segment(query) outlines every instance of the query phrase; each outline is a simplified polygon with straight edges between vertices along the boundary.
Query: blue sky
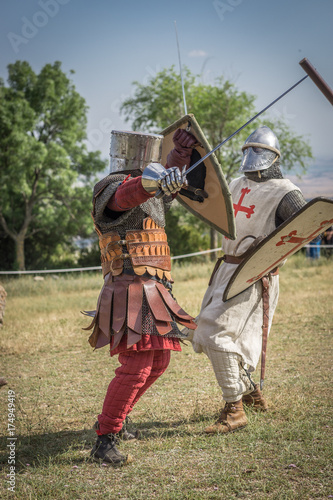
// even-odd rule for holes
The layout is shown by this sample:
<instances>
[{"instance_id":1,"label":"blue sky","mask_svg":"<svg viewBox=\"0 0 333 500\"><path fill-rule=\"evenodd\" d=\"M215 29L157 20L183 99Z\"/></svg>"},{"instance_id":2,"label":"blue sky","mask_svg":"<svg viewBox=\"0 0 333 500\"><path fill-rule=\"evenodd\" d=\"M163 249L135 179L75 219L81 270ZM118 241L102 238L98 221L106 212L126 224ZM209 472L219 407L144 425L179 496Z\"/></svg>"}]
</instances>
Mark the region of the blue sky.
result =
<instances>
[{"instance_id":1,"label":"blue sky","mask_svg":"<svg viewBox=\"0 0 333 500\"><path fill-rule=\"evenodd\" d=\"M215 77L222 75L234 82L238 88L257 96L256 103L257 112L305 75L298 62L306 56L332 88L333 84L332 50L333 46L333 0L170 0L166 2L147 0L138 1L66 0L13 0L2 3L2 13L0 21L1 44L0 59L0 77L7 79L7 65L19 59L28 61L37 73L45 64L60 60L64 71L74 70L72 77L78 91L86 100L89 107L88 134L91 148L101 150L103 156L108 157L110 130L130 128L119 114L119 107L123 99L131 95L133 80L144 83L158 71L173 64L179 69L174 22L176 19L182 62L194 73L202 73L203 82L213 83ZM301 181L309 189L316 179L317 193L333 197L333 155L332 146L333 108L309 78L270 109L268 117L283 117L296 134L304 136L312 146L314 158L307 177ZM255 127L255 123L249 126L249 134Z\"/></svg>"}]
</instances>

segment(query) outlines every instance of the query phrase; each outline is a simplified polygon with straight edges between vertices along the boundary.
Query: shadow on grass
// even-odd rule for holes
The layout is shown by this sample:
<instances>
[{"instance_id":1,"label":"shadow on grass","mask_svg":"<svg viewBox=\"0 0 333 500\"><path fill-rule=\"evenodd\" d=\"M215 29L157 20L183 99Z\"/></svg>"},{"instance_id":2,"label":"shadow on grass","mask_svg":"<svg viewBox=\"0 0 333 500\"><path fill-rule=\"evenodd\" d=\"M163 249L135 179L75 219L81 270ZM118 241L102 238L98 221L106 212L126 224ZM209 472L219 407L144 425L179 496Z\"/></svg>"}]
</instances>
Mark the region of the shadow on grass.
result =
<instances>
[{"instance_id":1,"label":"shadow on grass","mask_svg":"<svg viewBox=\"0 0 333 500\"><path fill-rule=\"evenodd\" d=\"M174 421L164 421L152 420L136 424L135 422L130 424L129 430L134 429L139 430L141 434L140 439L146 441L161 438L166 438L178 436L191 436L202 433L201 428L198 432L196 428L196 424L206 422L212 419L212 415L198 415L197 418L191 416L189 419L181 419Z\"/></svg>"},{"instance_id":2,"label":"shadow on grass","mask_svg":"<svg viewBox=\"0 0 333 500\"><path fill-rule=\"evenodd\" d=\"M15 445L16 473L26 469L27 464L33 467L47 465L50 461L65 464L70 464L77 465L89 460L89 451L95 443L96 435L94 430L90 429L83 429L83 430L51 432L40 433L25 435L18 435ZM197 431L194 427L194 423L202 422L210 418L201 416L196 419L192 418L188 419L182 419L175 421L163 421L151 420L138 424L132 423L131 427L139 430L141 434L139 439L143 441L180 436L192 436L195 434L201 434L201 430ZM6 452L0 454L0 470L8 468L8 455ZM0 446L1 450L9 450L7 446L9 442L7 437L0 437Z\"/></svg>"},{"instance_id":3,"label":"shadow on grass","mask_svg":"<svg viewBox=\"0 0 333 500\"><path fill-rule=\"evenodd\" d=\"M17 436L15 452L16 468L16 472L26 468L27 465L34 466L46 465L50 460L74 464L85 462L89 456L88 449L92 448L96 435L93 430L84 429L77 431L67 431L51 432L42 434L20 435ZM0 471L8 467L8 454L5 453L0 454ZM0 444L1 450L7 450L8 441L7 437L0 437Z\"/></svg>"}]
</instances>

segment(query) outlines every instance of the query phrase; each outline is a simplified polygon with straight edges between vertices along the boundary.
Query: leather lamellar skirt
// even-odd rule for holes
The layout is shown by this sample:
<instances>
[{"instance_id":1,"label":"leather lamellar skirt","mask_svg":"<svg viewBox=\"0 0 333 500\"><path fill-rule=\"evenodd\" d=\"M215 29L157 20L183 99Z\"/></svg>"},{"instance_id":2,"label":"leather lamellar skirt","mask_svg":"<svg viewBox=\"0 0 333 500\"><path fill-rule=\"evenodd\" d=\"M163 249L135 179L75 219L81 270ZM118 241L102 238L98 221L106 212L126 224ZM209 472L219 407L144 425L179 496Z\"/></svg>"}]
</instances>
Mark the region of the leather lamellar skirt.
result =
<instances>
[{"instance_id":1,"label":"leather lamellar skirt","mask_svg":"<svg viewBox=\"0 0 333 500\"><path fill-rule=\"evenodd\" d=\"M95 348L100 348L112 342L112 349L117 347L123 335L127 335L127 347L131 347L141 340L142 335L153 335L186 339L179 329L177 323L192 329L196 328L194 318L187 314L178 304L166 286L159 280L145 275L141 276L133 274L123 274L114 277L110 273L105 276L104 283L98 299L96 311L85 311L84 314L95 317L92 322L85 330L93 330L89 338L90 345Z\"/></svg>"}]
</instances>

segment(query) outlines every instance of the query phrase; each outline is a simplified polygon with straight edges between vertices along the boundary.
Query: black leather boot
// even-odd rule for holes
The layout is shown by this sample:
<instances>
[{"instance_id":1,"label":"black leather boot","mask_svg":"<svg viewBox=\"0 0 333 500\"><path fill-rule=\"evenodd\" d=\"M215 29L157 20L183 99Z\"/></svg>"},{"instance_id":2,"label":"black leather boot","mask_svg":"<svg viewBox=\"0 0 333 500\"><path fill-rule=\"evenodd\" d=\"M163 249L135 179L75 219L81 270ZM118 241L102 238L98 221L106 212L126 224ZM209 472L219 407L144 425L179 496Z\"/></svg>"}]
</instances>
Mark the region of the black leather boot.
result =
<instances>
[{"instance_id":1,"label":"black leather boot","mask_svg":"<svg viewBox=\"0 0 333 500\"><path fill-rule=\"evenodd\" d=\"M114 434L107 434L105 435L98 436L95 444L90 454L91 458L97 462L103 463L102 462L106 463L115 467L119 467L128 463L128 456L120 453L116 446L118 442Z\"/></svg>"}]
</instances>

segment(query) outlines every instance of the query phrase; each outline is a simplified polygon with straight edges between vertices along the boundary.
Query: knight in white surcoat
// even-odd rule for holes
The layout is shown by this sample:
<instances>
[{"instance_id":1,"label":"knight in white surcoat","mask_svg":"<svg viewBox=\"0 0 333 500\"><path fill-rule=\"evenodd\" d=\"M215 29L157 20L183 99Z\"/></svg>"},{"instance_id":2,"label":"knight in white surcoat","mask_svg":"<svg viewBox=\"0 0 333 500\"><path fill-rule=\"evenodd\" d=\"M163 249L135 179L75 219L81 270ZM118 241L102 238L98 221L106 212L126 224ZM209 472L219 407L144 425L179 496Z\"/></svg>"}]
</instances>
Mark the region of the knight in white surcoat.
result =
<instances>
[{"instance_id":1,"label":"knight in white surcoat","mask_svg":"<svg viewBox=\"0 0 333 500\"><path fill-rule=\"evenodd\" d=\"M264 411L269 407L258 385L253 382L250 373L256 369L261 353L263 329L263 286L260 280L238 295L225 302L222 300L225 289L232 275L255 240L267 235L307 203L300 190L288 179L283 178L280 168L280 149L278 140L272 130L266 126L261 126L250 135L242 147L243 155L240 170L244 175L232 181L229 186L232 196L236 224L237 238L233 241L224 237L222 247L224 255L215 268L203 300L200 312L196 320L198 326L193 335L192 344L196 353L204 352L211 361L217 381L221 389L225 405L217 422L205 429L207 434L226 433L243 428L248 424L243 404L251 405L255 410ZM270 329L279 294L279 277L277 269L267 277L269 286L269 315L267 325L267 336ZM223 258L223 264L219 266Z\"/></svg>"}]
</instances>

